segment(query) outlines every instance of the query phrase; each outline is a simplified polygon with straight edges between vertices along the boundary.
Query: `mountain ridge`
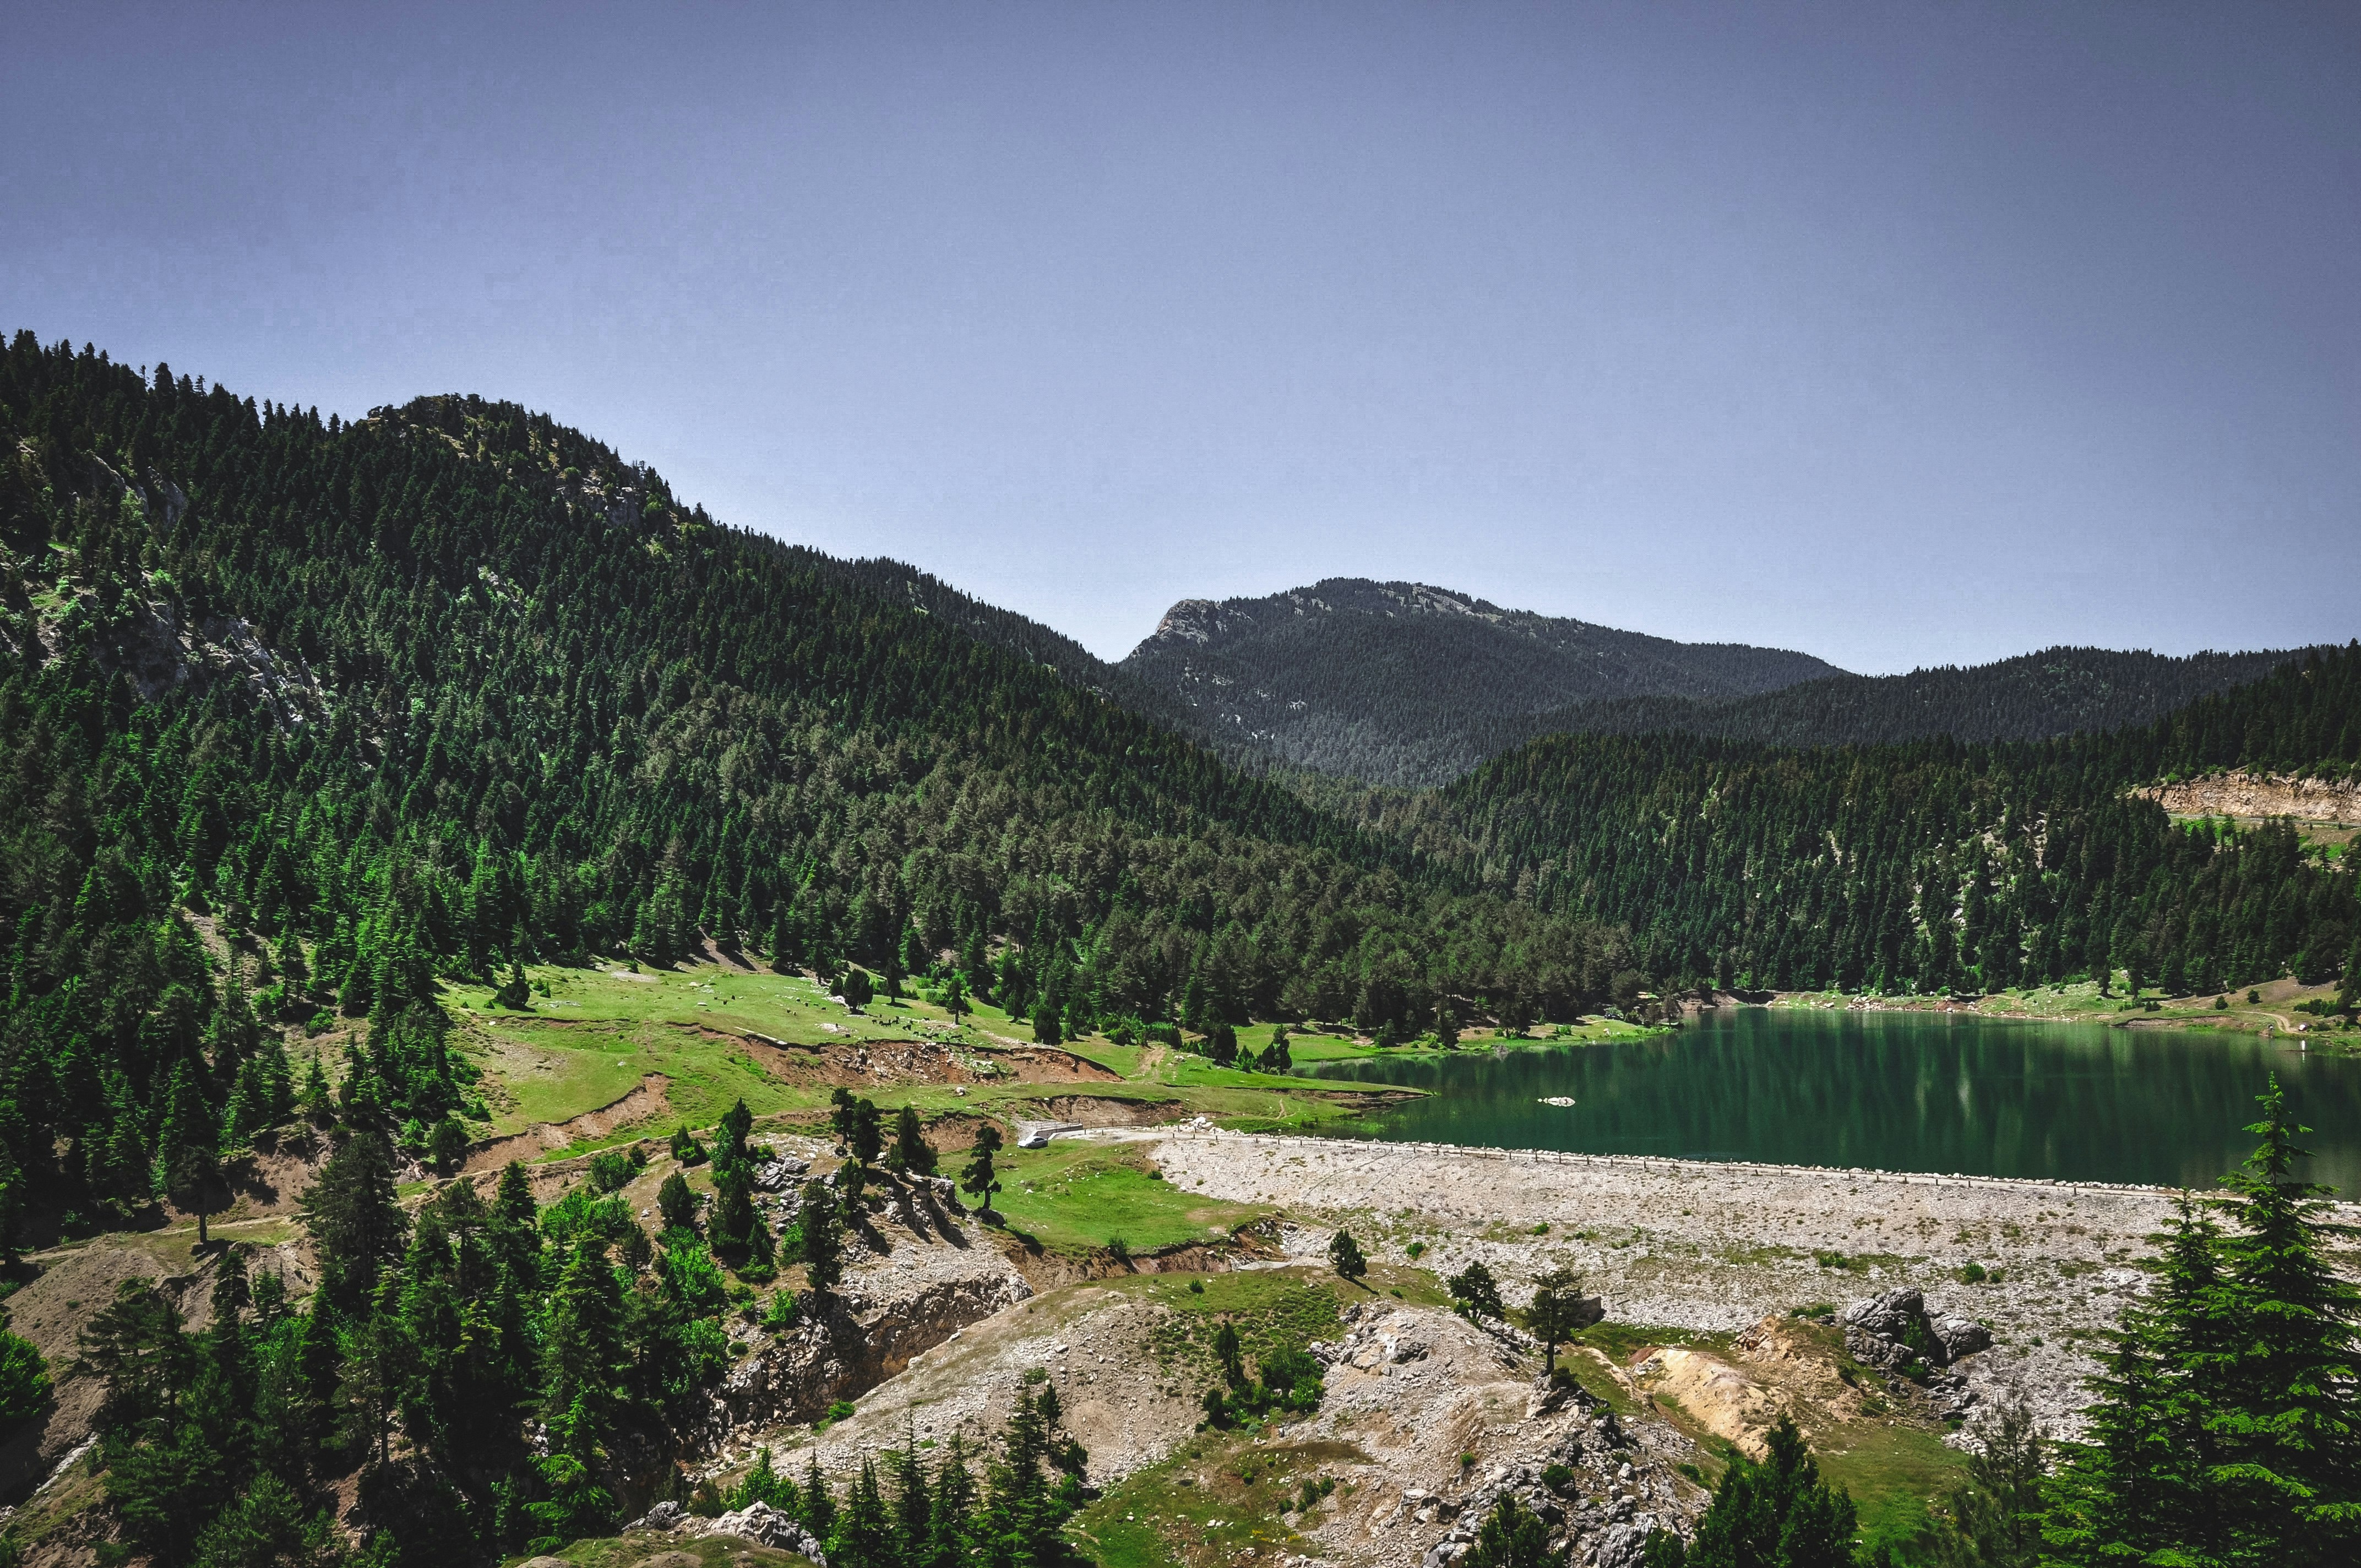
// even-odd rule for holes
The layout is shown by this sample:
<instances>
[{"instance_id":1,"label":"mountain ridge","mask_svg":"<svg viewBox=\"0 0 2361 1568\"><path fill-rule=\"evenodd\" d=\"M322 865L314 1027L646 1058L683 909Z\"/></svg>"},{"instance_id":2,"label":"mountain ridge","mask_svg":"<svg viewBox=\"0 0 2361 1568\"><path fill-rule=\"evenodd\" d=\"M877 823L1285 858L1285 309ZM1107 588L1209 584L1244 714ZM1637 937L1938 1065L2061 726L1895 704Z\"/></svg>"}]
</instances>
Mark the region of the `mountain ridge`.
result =
<instances>
[{"instance_id":1,"label":"mountain ridge","mask_svg":"<svg viewBox=\"0 0 2361 1568\"><path fill-rule=\"evenodd\" d=\"M2170 654L2056 645L1979 665L1933 665L1894 675L1855 675L1807 654L1737 643L1690 643L1501 607L1433 584L1333 578L1263 598L1178 600L1116 669L1159 704L1155 712L1233 760L1393 787L1444 786L1493 758L1546 735L1681 733L1801 746L1889 744L1942 735L1963 741L2029 740L2147 724L2188 703L2257 679L2311 649Z\"/></svg>"},{"instance_id":2,"label":"mountain ridge","mask_svg":"<svg viewBox=\"0 0 2361 1568\"><path fill-rule=\"evenodd\" d=\"M1183 722L1226 754L1399 784L1438 784L1532 732L1521 720L1576 702L1621 696L1672 696L1700 699L1742 696L1844 673L1811 655L1735 643L1691 643L1497 606L1474 596L1422 583L1336 577L1261 598L1180 600L1117 668L1174 700Z\"/></svg>"}]
</instances>

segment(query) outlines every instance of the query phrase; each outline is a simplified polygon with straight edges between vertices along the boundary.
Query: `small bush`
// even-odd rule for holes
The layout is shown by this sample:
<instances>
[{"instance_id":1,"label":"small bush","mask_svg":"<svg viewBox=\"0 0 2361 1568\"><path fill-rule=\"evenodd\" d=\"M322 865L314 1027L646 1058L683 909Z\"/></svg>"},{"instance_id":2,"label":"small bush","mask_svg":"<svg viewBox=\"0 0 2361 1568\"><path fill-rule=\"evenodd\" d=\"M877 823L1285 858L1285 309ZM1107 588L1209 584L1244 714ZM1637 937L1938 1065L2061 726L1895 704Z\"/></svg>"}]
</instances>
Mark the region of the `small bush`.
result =
<instances>
[{"instance_id":1,"label":"small bush","mask_svg":"<svg viewBox=\"0 0 2361 1568\"><path fill-rule=\"evenodd\" d=\"M1979 1284L1984 1282L1987 1277L1986 1271L1981 1264L1971 1261L1962 1267L1960 1277L1963 1282L1969 1284Z\"/></svg>"},{"instance_id":2,"label":"small bush","mask_svg":"<svg viewBox=\"0 0 2361 1568\"><path fill-rule=\"evenodd\" d=\"M1406 1255L1414 1261L1420 1257L1428 1249L1422 1241L1412 1240L1405 1249Z\"/></svg>"}]
</instances>

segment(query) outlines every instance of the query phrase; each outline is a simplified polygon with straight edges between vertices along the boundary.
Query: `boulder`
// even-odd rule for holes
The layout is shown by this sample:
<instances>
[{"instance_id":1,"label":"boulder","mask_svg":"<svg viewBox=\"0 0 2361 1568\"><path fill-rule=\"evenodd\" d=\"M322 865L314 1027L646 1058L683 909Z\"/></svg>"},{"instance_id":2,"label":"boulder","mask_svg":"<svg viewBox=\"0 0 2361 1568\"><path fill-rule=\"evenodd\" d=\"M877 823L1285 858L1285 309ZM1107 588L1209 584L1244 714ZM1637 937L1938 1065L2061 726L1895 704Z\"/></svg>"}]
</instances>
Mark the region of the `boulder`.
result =
<instances>
[{"instance_id":1,"label":"boulder","mask_svg":"<svg viewBox=\"0 0 2361 1568\"><path fill-rule=\"evenodd\" d=\"M1903 1343L1912 1322L1924 1322L1926 1318L1922 1291L1904 1287L1875 1297L1854 1301L1844 1310L1839 1320L1845 1325L1888 1342Z\"/></svg>"},{"instance_id":2,"label":"boulder","mask_svg":"<svg viewBox=\"0 0 2361 1568\"><path fill-rule=\"evenodd\" d=\"M770 1160L753 1165L751 1174L752 1185L758 1190L774 1193L787 1191L809 1168L808 1161L793 1157L780 1156Z\"/></svg>"},{"instance_id":3,"label":"boulder","mask_svg":"<svg viewBox=\"0 0 2361 1568\"><path fill-rule=\"evenodd\" d=\"M1900 1369L1914 1359L1935 1367L1948 1366L1961 1358L1991 1347L1990 1332L1971 1320L1953 1315L1933 1318L1926 1312L1923 1296L1918 1289L1904 1288L1850 1303L1839 1316L1847 1352L1863 1363L1889 1370Z\"/></svg>"},{"instance_id":4,"label":"boulder","mask_svg":"<svg viewBox=\"0 0 2361 1568\"><path fill-rule=\"evenodd\" d=\"M819 1543L795 1519L757 1500L741 1510L721 1515L711 1520L702 1534L736 1536L780 1550L796 1552L826 1568L827 1560Z\"/></svg>"},{"instance_id":5,"label":"boulder","mask_svg":"<svg viewBox=\"0 0 2361 1568\"><path fill-rule=\"evenodd\" d=\"M1989 1348L1993 1342L1991 1332L1979 1322L1959 1316L1948 1315L1930 1321L1930 1329L1935 1338L1943 1345L1947 1361L1953 1362Z\"/></svg>"},{"instance_id":6,"label":"boulder","mask_svg":"<svg viewBox=\"0 0 2361 1568\"><path fill-rule=\"evenodd\" d=\"M671 1530L686 1513L682 1505L674 1501L664 1501L656 1504L642 1518L625 1528L663 1531Z\"/></svg>"}]
</instances>

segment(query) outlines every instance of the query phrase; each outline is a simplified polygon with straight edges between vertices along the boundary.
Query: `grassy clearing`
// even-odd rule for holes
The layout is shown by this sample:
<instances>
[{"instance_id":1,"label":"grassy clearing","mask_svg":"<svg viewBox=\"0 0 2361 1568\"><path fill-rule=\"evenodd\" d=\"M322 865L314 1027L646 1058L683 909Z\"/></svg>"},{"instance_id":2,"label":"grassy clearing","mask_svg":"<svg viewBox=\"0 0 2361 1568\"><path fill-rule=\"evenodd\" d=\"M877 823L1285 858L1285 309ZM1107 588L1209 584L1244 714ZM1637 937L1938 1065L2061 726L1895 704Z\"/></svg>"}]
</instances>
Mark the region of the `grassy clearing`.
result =
<instances>
[{"instance_id":1,"label":"grassy clearing","mask_svg":"<svg viewBox=\"0 0 2361 1568\"><path fill-rule=\"evenodd\" d=\"M1932 1432L1904 1425L1858 1422L1823 1435L1814 1453L1825 1476L1849 1489L1859 1511L1863 1536L1871 1546L1893 1545L1898 1552L1931 1530L1927 1504L1965 1478L1966 1456L1948 1447Z\"/></svg>"},{"instance_id":2,"label":"grassy clearing","mask_svg":"<svg viewBox=\"0 0 2361 1568\"><path fill-rule=\"evenodd\" d=\"M1268 1207L1212 1201L1173 1188L1156 1174L1140 1156L1097 1145L1053 1142L1046 1150L1005 1153L1005 1188L993 1203L1011 1229L1052 1250L1070 1253L1104 1251L1118 1236L1136 1252L1218 1239L1270 1212Z\"/></svg>"},{"instance_id":3,"label":"grassy clearing","mask_svg":"<svg viewBox=\"0 0 2361 1568\"><path fill-rule=\"evenodd\" d=\"M460 1021L459 1042L482 1069L496 1135L566 1120L615 1102L653 1072L669 1080L670 1111L649 1124L580 1141L545 1157L575 1154L680 1124L707 1128L741 1097L758 1116L815 1113L828 1103L827 1087L783 1082L766 1071L743 1043L748 1036L806 1047L920 1039L940 1041L980 1061L1026 1041L1030 1030L991 1007L976 1008L956 1031L942 1009L919 999L879 1000L854 1014L806 978L708 964L666 970L637 970L610 965L590 970L533 966L527 978L545 989L523 1013L496 1007L478 987L454 988L445 999ZM1220 1069L1204 1058L1159 1047L1127 1047L1093 1036L1060 1047L1122 1076L1123 1083L1024 1084L1013 1077L969 1084L961 1094L948 1085L874 1085L863 1091L889 1113L907 1102L931 1115L958 1111L1022 1118L1042 1113L1016 1102L1068 1093L1169 1102L1231 1127L1298 1130L1353 1113L1296 1078ZM1152 1244L1115 1228L1137 1245Z\"/></svg>"},{"instance_id":4,"label":"grassy clearing","mask_svg":"<svg viewBox=\"0 0 2361 1568\"><path fill-rule=\"evenodd\" d=\"M1306 1268L1202 1275L1145 1277L1139 1294L1174 1313L1155 1330L1151 1342L1160 1366L1180 1369L1201 1380L1213 1375L1212 1343L1221 1322L1230 1321L1239 1334L1243 1352L1250 1363L1280 1349L1300 1349L1314 1341L1334 1339L1341 1331L1340 1309L1349 1299L1365 1299L1363 1291L1334 1277Z\"/></svg>"},{"instance_id":5,"label":"grassy clearing","mask_svg":"<svg viewBox=\"0 0 2361 1568\"><path fill-rule=\"evenodd\" d=\"M1308 1544L1293 1527L1293 1520L1326 1515L1348 1503L1353 1488L1342 1485L1306 1513L1295 1512L1304 1482L1334 1481L1337 1469L1367 1461L1360 1450L1335 1442L1289 1442L1283 1430L1260 1443L1246 1433L1202 1433L1188 1442L1166 1463L1137 1472L1085 1508L1068 1528L1070 1536L1104 1568L1213 1568L1244 1560L1248 1552L1264 1558L1307 1550Z\"/></svg>"},{"instance_id":6,"label":"grassy clearing","mask_svg":"<svg viewBox=\"0 0 2361 1568\"><path fill-rule=\"evenodd\" d=\"M1480 1028L1465 1031L1458 1039L1457 1053L1554 1046L1614 1043L1664 1034L1664 1028L1588 1015L1569 1025L1544 1025L1522 1035ZM1290 1058L1300 1063L1384 1057L1439 1058L1449 1055L1430 1037L1391 1047L1378 1047L1367 1037L1291 1033L1289 1044ZM1257 1049L1264 1047L1271 1026L1261 1026L1256 1031L1240 1030L1242 1047L1253 1032Z\"/></svg>"},{"instance_id":7,"label":"grassy clearing","mask_svg":"<svg viewBox=\"0 0 2361 1568\"><path fill-rule=\"evenodd\" d=\"M652 1540L642 1536L637 1539L597 1538L575 1541L555 1554L580 1568L627 1568L659 1553L686 1552L706 1568L809 1568L808 1560L800 1555L765 1547L734 1536ZM511 1565L527 1560L521 1554L504 1560Z\"/></svg>"}]
</instances>

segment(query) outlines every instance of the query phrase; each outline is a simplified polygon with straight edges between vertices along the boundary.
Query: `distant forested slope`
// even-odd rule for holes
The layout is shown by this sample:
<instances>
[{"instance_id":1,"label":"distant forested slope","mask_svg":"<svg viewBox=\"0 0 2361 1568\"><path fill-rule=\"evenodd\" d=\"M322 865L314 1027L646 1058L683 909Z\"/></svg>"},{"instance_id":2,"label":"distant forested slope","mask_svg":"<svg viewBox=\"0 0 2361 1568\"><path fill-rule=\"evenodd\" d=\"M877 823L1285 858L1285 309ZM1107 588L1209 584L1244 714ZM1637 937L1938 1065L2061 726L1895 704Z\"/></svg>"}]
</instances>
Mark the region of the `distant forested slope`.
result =
<instances>
[{"instance_id":1,"label":"distant forested slope","mask_svg":"<svg viewBox=\"0 0 2361 1568\"><path fill-rule=\"evenodd\" d=\"M1468 872L1548 908L1630 923L1646 965L1658 974L1744 986L1988 990L2128 968L2174 992L2209 991L2294 971L2310 981L2333 978L2361 955L2352 856L2334 861L2282 825L2238 831L2223 823L2180 827L2131 788L2158 779L2234 767L2345 777L2361 762L2361 645L2312 652L2252 684L2199 700L2153 725L2042 742L1964 743L1946 737L1884 746L1798 749L1711 736L1553 736L1498 758L1450 788L1421 829L1430 855L1457 856Z\"/></svg>"},{"instance_id":2,"label":"distant forested slope","mask_svg":"<svg viewBox=\"0 0 2361 1568\"><path fill-rule=\"evenodd\" d=\"M721 525L605 446L511 404L432 397L349 424L19 336L0 352L0 1196L28 1184L84 1212L148 1201L159 1135L208 1124L232 1140L285 1110L287 1066L276 1026L326 1005L374 1019L362 1090L398 1121L427 1124L477 1108L432 1000L437 975L492 976L515 960L625 951L664 964L708 935L809 966L960 967L976 988L1075 1025L1131 1015L1414 1014L1442 992L1528 995L1555 1013L1603 993L1628 959L1613 934L1458 885L1394 844L1347 827L1050 668L1060 651L1013 652L895 581ZM226 986L183 916L205 909L271 949L280 982L257 999Z\"/></svg>"},{"instance_id":3,"label":"distant forested slope","mask_svg":"<svg viewBox=\"0 0 2361 1568\"><path fill-rule=\"evenodd\" d=\"M1202 739L1235 755L1394 785L1438 784L1535 732L1538 717L1582 702L1653 695L1700 700L1746 696L1841 673L1806 654L1734 644L1690 644L1512 609L1427 586L1340 578L1264 598L1181 602L1119 667L1146 687L1168 695Z\"/></svg>"},{"instance_id":4,"label":"distant forested slope","mask_svg":"<svg viewBox=\"0 0 2361 1568\"><path fill-rule=\"evenodd\" d=\"M1671 731L1805 746L1881 744L1939 736L1971 741L2041 740L2081 732L2103 732L2149 722L2193 701L2257 679L2303 652L2203 652L2183 657L2088 648L2055 648L1980 666L1927 668L1894 676L1835 675L1744 698L1717 701L1653 696L1578 705L1533 718L1529 733L1637 734Z\"/></svg>"}]
</instances>

